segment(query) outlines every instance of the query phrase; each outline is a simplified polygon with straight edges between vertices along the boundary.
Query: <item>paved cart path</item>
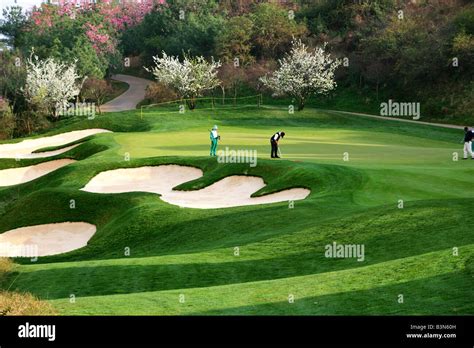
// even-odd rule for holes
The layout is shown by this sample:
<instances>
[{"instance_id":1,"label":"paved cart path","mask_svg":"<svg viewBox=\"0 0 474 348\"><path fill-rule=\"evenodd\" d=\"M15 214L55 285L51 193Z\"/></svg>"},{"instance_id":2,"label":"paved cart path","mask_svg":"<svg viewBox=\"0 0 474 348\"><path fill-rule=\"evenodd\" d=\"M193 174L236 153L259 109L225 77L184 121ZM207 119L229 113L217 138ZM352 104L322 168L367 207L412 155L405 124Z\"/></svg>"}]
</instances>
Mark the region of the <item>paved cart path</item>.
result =
<instances>
[{"instance_id":1,"label":"paved cart path","mask_svg":"<svg viewBox=\"0 0 474 348\"><path fill-rule=\"evenodd\" d=\"M112 79L123 82L127 83L129 85L129 89L125 92L114 99L108 102L101 107L102 112L113 112L131 110L135 110L138 103L145 99L146 87L152 82L145 79L127 75L118 74L112 76Z\"/></svg>"},{"instance_id":2,"label":"paved cart path","mask_svg":"<svg viewBox=\"0 0 474 348\"><path fill-rule=\"evenodd\" d=\"M428 122L420 121L409 119L403 119L391 117L375 115L362 113L342 111L321 109L321 111L335 112L350 115L356 116L369 117L393 121L407 122L409 123L426 125L455 129L462 129L465 127L460 125L446 124Z\"/></svg>"}]
</instances>

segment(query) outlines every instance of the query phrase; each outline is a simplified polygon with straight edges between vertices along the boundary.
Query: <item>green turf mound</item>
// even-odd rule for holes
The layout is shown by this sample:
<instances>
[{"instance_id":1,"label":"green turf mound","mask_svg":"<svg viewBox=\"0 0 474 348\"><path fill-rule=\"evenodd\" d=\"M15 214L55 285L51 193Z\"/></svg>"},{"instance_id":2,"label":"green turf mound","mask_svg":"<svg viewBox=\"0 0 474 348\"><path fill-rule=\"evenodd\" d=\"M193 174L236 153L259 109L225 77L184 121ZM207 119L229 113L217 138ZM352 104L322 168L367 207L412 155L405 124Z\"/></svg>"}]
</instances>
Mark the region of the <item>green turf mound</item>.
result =
<instances>
[{"instance_id":1,"label":"green turf mound","mask_svg":"<svg viewBox=\"0 0 474 348\"><path fill-rule=\"evenodd\" d=\"M230 175L250 175L262 177L267 184L259 195L275 192L291 187L308 187L313 193L308 199L294 203L297 207L305 205L318 207L320 201L334 198L334 203L341 199L351 200L351 191L362 184L364 178L358 171L338 166L297 163L286 161L274 162L262 160L258 167L252 168L242 165L220 164L210 158L164 158L130 160L130 162L101 162L90 158L73 164L47 176L21 186L22 196L12 201L8 200L15 192L7 189L0 193L0 200L4 208L4 217L0 222L0 230L4 231L19 227L19 220L23 226L68 221L85 221L96 225L98 230L86 248L61 256L40 258L39 262L49 262L66 259L81 259L121 257L124 246L133 247L135 253L141 250L140 254L147 255L147 249L152 245L162 250L166 244L159 232L167 225L176 231L175 235L180 235L179 231L183 228L169 225L171 221L181 220L184 227L188 218L206 223L206 219L213 219L217 212L189 212L156 199L153 194L143 193L126 193L118 195L96 194L80 191L97 173L123 167L125 163L128 168L165 164L191 165L202 169L204 174L200 179L179 186L180 189L198 189ZM266 214L263 211L277 210L284 214L292 211L285 202L271 206L258 206L231 208L224 215L235 215L237 219L240 213L257 216ZM33 208L41 206L42 202L48 202L48 210ZM73 210L69 206L72 198L76 204ZM193 221L192 227L196 227L198 223ZM183 247L189 243L183 242Z\"/></svg>"}]
</instances>

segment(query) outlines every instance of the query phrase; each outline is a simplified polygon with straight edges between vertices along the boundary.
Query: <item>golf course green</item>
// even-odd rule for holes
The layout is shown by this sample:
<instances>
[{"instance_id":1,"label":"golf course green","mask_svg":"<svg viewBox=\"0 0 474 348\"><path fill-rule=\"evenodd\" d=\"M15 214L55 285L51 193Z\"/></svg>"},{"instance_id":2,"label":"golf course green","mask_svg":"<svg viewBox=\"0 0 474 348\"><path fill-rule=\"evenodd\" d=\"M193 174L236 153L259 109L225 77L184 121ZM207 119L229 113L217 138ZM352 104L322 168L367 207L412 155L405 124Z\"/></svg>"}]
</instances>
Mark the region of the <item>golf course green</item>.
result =
<instances>
[{"instance_id":1,"label":"golf course green","mask_svg":"<svg viewBox=\"0 0 474 348\"><path fill-rule=\"evenodd\" d=\"M100 115L92 120L73 118L57 122L54 129L37 137L91 128L112 130L74 142L80 145L54 157L16 160L0 158L0 169L22 167L57 159L71 159L75 162L30 182L0 188L0 232L33 225L68 222L85 222L97 226L97 231L85 247L66 253L36 259L15 258L13 270L0 280L0 290L30 293L47 302L61 315L463 315L474 314L474 160L462 161L462 130L361 117L309 108L289 115L287 108L263 106L188 111L182 114L154 108L134 111ZM176 164L200 168L204 173L201 178L181 184L177 190L199 190L229 175L251 175L263 178L267 185L252 196L259 196L295 187L307 188L312 192L304 200L219 209L182 208L162 201L157 194L141 192L99 194L79 190L99 173L114 169ZM254 168L245 163L220 163L209 155L209 129L218 124L221 138L218 150L257 150L259 160ZM334 243L364 245L365 259L325 257L325 247ZM270 159L269 137L277 131L285 131L286 137L280 142L282 159Z\"/></svg>"}]
</instances>

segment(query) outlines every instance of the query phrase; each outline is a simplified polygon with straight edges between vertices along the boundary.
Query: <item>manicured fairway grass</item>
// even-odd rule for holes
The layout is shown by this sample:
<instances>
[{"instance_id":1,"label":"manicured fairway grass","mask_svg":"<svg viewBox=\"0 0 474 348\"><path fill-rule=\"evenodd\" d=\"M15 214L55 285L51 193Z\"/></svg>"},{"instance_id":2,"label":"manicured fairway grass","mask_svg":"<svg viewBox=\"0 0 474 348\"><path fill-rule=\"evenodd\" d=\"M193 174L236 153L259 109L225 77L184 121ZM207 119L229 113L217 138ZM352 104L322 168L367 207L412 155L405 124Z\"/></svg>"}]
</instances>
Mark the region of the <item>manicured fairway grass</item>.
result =
<instances>
[{"instance_id":1,"label":"manicured fairway grass","mask_svg":"<svg viewBox=\"0 0 474 348\"><path fill-rule=\"evenodd\" d=\"M99 230L86 247L63 255L40 258L36 263L19 259L15 268L0 284L3 289L27 291L49 301L61 314L324 314L474 314L474 216L474 161L453 161L453 152L461 153L461 131L371 119L309 109L290 115L284 110L257 107L223 110L198 110L182 114L153 109L145 111L141 119L139 112L117 113L90 120L67 120L59 123L50 134L85 128L106 128L115 132L93 136L74 149L54 158L72 158L80 161L32 182L0 190L0 231L36 224L70 221L83 221L95 224ZM297 201L292 209L285 203L212 210L186 209L165 203L156 195L147 193L95 194L78 190L103 170L166 163L192 165L204 170L202 179L181 185L179 189L198 189L231 174L261 175L267 184L257 195L294 187L307 187L313 193L303 201ZM258 150L258 164L254 169L245 164L220 164L208 157L209 129L218 123L222 138L220 148ZM334 242L345 244L364 244L365 260L325 258L325 246ZM284 130L288 136L281 142L283 160L269 160L269 138L276 130ZM0 160L0 168L22 166L45 161L36 160ZM75 199L76 209L70 209L70 199ZM75 304L69 301L71 294L76 297ZM295 297L294 304L288 301L290 294ZM403 304L397 301L401 293L404 298Z\"/></svg>"}]
</instances>

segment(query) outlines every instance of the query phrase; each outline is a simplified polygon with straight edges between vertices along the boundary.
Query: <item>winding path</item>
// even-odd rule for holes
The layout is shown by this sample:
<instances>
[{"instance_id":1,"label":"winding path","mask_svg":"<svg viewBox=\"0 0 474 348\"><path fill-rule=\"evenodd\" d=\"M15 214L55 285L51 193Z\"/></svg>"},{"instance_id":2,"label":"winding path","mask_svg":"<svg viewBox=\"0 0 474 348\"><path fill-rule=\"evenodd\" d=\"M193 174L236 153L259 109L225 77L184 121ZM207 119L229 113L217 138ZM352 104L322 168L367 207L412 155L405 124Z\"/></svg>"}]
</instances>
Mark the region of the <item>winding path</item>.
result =
<instances>
[{"instance_id":1,"label":"winding path","mask_svg":"<svg viewBox=\"0 0 474 348\"><path fill-rule=\"evenodd\" d=\"M446 124L436 123L421 121L417 121L408 119L404 119L384 116L375 115L363 113L353 112L341 111L335 110L331 110L319 109L322 111L331 112L335 112L350 115L357 116L368 117L387 120L394 121L406 122L408 123L425 125L454 129L462 129L465 127L460 125Z\"/></svg>"},{"instance_id":2,"label":"winding path","mask_svg":"<svg viewBox=\"0 0 474 348\"><path fill-rule=\"evenodd\" d=\"M129 89L125 92L112 100L106 103L101 107L101 111L106 112L114 112L131 110L135 110L138 103L145 99L146 88L151 81L141 78L128 75L117 74L112 76L112 79L123 82L127 83L129 85Z\"/></svg>"}]
</instances>

